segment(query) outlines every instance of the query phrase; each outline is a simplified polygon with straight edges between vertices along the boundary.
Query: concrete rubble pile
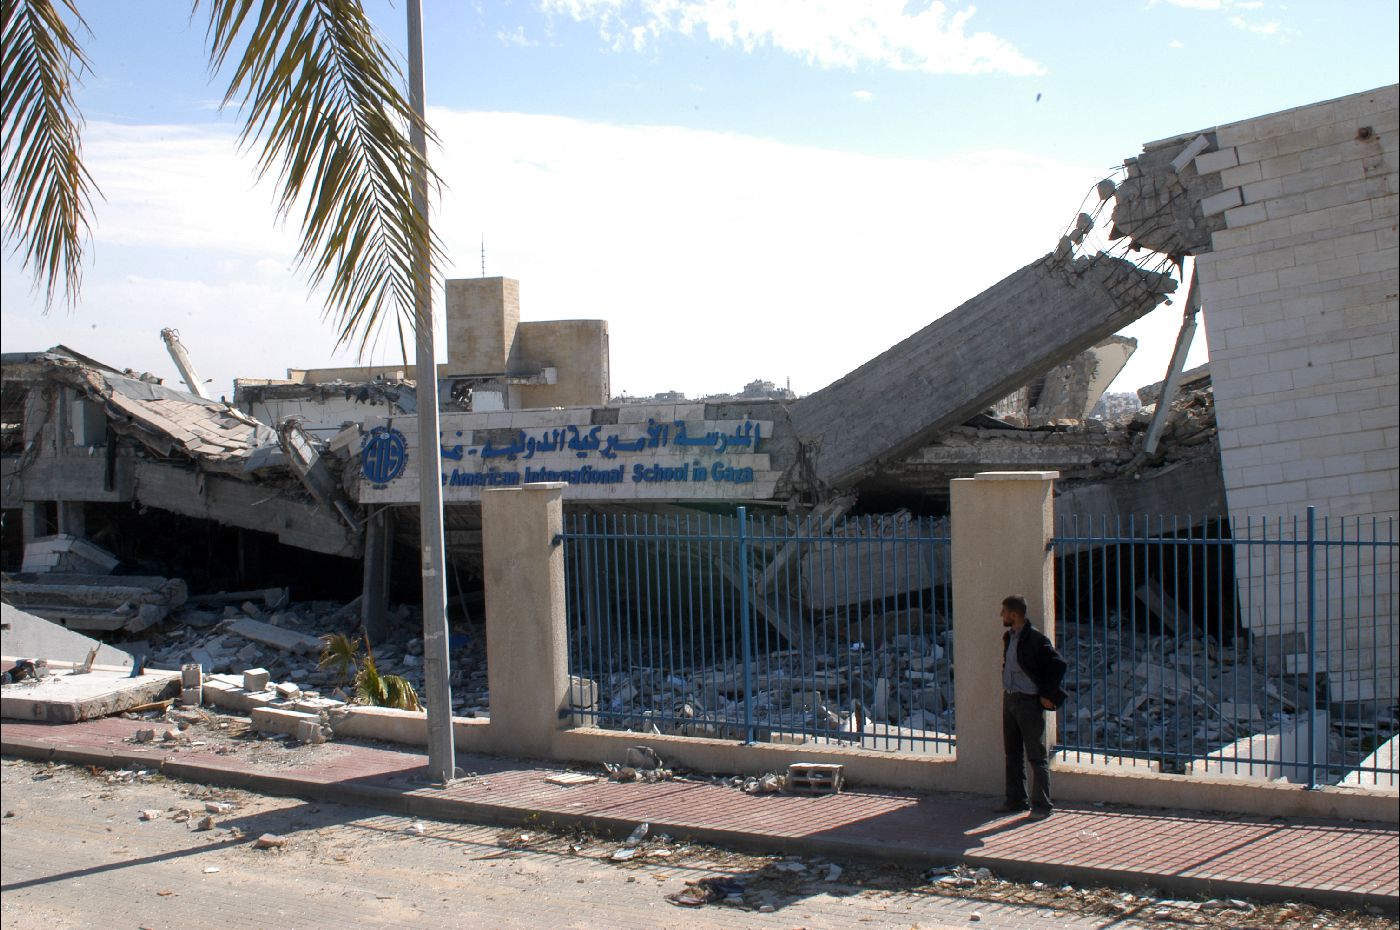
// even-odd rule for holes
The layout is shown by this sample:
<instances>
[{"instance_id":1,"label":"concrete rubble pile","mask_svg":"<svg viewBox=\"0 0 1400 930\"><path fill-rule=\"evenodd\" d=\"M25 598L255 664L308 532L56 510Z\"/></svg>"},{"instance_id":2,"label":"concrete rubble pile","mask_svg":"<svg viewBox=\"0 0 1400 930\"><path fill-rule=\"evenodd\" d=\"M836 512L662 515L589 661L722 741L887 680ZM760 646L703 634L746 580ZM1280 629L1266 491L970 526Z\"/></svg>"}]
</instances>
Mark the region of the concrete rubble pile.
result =
<instances>
[{"instance_id":1,"label":"concrete rubble pile","mask_svg":"<svg viewBox=\"0 0 1400 930\"><path fill-rule=\"evenodd\" d=\"M922 627L929 633L891 635L885 642L873 643L830 635L807 651L783 650L754 655L750 672L759 740L801 742L806 738L846 743L905 741L952 730L951 626L931 612L910 620L911 610L888 614L880 626L887 629ZM601 702L597 708L601 725L691 736L743 738L744 668L737 657L682 673L640 664L602 674ZM655 652L640 648L641 655L661 656L659 643Z\"/></svg>"},{"instance_id":2,"label":"concrete rubble pile","mask_svg":"<svg viewBox=\"0 0 1400 930\"><path fill-rule=\"evenodd\" d=\"M199 663L206 673L240 675L250 669L265 669L273 681L289 683L302 690L325 689L347 691L349 686L333 671L317 668L323 635L335 632L357 637L360 623L357 601L347 605L321 601L288 604L274 609L247 601L236 607L230 604L217 613L195 607L174 616L179 627L168 636L149 643L148 662L154 667L179 668L188 663ZM424 691L423 642L411 632L422 627L418 608L400 605L388 639L370 645L379 672L404 677L420 694ZM452 686L455 715L485 714L488 694L482 638L459 633L451 637Z\"/></svg>"},{"instance_id":3,"label":"concrete rubble pile","mask_svg":"<svg viewBox=\"0 0 1400 930\"><path fill-rule=\"evenodd\" d=\"M1191 637L1148 633L1114 612L1104 621L1065 624L1060 649L1072 668L1067 687L1075 694L1063 718L1062 743L1103 747L1109 755L1120 754L1151 758L1167 752L1186 759L1203 757L1241 739L1301 723L1315 698L1298 680L1278 674L1279 658L1249 647L1243 634L1226 646L1197 630ZM1326 750L1333 782L1345 776L1373 747L1377 733L1394 735L1400 724L1394 717L1372 721L1330 719ZM1172 763L1164 761L1164 770L1171 770Z\"/></svg>"}]
</instances>

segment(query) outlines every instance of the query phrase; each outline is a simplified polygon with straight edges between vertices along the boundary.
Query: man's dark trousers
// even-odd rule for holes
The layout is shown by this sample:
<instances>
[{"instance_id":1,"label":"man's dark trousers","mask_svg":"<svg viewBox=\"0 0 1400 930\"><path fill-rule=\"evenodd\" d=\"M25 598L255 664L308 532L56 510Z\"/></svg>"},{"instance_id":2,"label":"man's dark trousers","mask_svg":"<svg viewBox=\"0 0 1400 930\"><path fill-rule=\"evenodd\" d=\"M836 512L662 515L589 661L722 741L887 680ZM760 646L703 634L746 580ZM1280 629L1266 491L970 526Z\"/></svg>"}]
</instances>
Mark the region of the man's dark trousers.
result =
<instances>
[{"instance_id":1,"label":"man's dark trousers","mask_svg":"<svg viewBox=\"0 0 1400 930\"><path fill-rule=\"evenodd\" d=\"M1029 804L1033 810L1051 811L1049 762L1046 743L1045 712L1037 695L1009 692L1004 692L1003 705L1003 730L1006 761L1006 803L1013 807L1025 807L1027 803L1025 761L1029 762L1031 773L1031 789Z\"/></svg>"}]
</instances>

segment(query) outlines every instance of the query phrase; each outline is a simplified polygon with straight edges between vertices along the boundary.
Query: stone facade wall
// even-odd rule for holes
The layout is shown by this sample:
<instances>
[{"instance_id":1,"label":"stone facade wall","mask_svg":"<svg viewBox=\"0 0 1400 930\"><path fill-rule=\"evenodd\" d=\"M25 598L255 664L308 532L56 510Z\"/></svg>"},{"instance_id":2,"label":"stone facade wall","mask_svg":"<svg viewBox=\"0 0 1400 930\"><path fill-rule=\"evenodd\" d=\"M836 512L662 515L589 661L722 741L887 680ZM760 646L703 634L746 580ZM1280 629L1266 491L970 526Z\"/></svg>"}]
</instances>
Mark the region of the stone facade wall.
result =
<instances>
[{"instance_id":1,"label":"stone facade wall","mask_svg":"<svg viewBox=\"0 0 1400 930\"><path fill-rule=\"evenodd\" d=\"M560 406L607 405L610 396L608 323L604 320L562 320L520 323L518 328L515 365L524 372L553 366L557 372L556 384L512 386L512 408L534 408Z\"/></svg>"},{"instance_id":2,"label":"stone facade wall","mask_svg":"<svg viewBox=\"0 0 1400 930\"><path fill-rule=\"evenodd\" d=\"M1215 128L1215 148L1194 158L1195 172L1220 177L1222 190L1200 202L1206 219L1222 215L1225 227L1212 233L1212 251L1196 257L1202 291L1225 481L1232 515L1239 521L1268 514L1291 520L1311 505L1327 517L1396 517L1400 495L1400 384L1398 377L1400 254L1397 250L1397 86L1392 86ZM1331 676L1349 697L1396 696L1393 559L1384 553L1373 587L1370 550L1362 548L1334 560L1318 611L1327 618L1347 617L1325 631ZM1286 563L1269 570L1285 582L1272 593L1240 585L1249 621L1260 632L1281 634L1303 612Z\"/></svg>"}]
</instances>

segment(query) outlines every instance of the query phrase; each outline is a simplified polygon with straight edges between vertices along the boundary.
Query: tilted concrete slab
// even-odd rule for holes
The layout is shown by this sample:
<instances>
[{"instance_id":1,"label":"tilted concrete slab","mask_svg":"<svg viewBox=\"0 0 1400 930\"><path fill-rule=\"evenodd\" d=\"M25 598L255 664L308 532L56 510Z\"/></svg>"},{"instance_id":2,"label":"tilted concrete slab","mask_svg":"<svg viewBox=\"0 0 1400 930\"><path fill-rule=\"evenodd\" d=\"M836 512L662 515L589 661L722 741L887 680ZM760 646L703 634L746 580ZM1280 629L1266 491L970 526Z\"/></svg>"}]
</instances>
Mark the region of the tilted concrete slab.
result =
<instances>
[{"instance_id":1,"label":"tilted concrete slab","mask_svg":"<svg viewBox=\"0 0 1400 930\"><path fill-rule=\"evenodd\" d=\"M790 410L792 425L804 451L810 476L827 487L848 487L878 468L882 462L902 458L946 428L963 422L1037 376L1090 347L1151 311L1175 289L1176 282L1168 275L1144 271L1127 261L1102 255L1061 261L1052 254L1018 271L834 383L795 403Z\"/></svg>"},{"instance_id":2,"label":"tilted concrete slab","mask_svg":"<svg viewBox=\"0 0 1400 930\"><path fill-rule=\"evenodd\" d=\"M148 672L136 678L130 677L130 669L95 667L89 673L73 675L62 670L37 681L26 681L4 685L0 690L0 716L9 719L54 723L67 723L113 715L135 707L176 696L180 693L180 672ZM3 657L6 668L14 664L14 657Z\"/></svg>"},{"instance_id":3,"label":"tilted concrete slab","mask_svg":"<svg viewBox=\"0 0 1400 930\"><path fill-rule=\"evenodd\" d=\"M80 663L84 661L93 647L98 648L95 664L118 667L131 667L134 659L129 653L4 603L0 608L3 625L0 629L0 654L36 659Z\"/></svg>"}]
</instances>

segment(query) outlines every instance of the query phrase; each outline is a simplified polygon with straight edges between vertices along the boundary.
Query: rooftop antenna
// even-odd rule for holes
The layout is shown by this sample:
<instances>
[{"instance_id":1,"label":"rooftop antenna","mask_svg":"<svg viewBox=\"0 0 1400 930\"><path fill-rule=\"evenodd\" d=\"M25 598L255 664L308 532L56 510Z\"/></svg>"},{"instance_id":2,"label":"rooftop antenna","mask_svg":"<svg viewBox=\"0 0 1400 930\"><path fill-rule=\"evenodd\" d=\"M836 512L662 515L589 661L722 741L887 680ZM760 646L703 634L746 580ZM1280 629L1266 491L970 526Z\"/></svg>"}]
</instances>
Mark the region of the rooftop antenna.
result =
<instances>
[{"instance_id":1,"label":"rooftop antenna","mask_svg":"<svg viewBox=\"0 0 1400 930\"><path fill-rule=\"evenodd\" d=\"M484 233L481 240L481 277L486 278L486 261L484 241Z\"/></svg>"}]
</instances>

